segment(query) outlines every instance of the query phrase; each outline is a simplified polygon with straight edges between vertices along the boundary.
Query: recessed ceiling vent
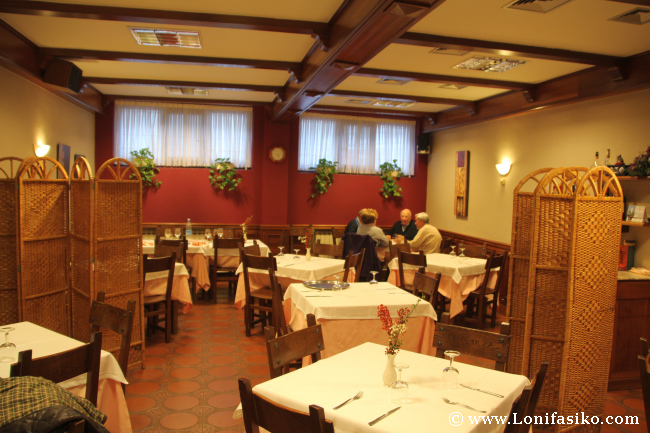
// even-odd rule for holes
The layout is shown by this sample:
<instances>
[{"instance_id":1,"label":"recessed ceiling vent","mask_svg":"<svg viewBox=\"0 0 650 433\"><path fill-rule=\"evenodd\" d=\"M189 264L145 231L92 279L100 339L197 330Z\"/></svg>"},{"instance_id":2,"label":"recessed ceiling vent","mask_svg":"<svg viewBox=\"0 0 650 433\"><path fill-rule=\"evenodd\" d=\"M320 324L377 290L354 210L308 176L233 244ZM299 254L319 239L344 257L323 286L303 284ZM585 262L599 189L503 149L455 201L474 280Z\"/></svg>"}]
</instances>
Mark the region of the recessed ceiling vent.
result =
<instances>
[{"instance_id":1,"label":"recessed ceiling vent","mask_svg":"<svg viewBox=\"0 0 650 433\"><path fill-rule=\"evenodd\" d=\"M345 103L354 104L358 104L367 105L373 102L371 101L373 100L355 99L349 99L345 101Z\"/></svg>"},{"instance_id":2,"label":"recessed ceiling vent","mask_svg":"<svg viewBox=\"0 0 650 433\"><path fill-rule=\"evenodd\" d=\"M416 104L416 102L415 101L395 100L379 100L373 103L374 106L386 107L401 108L407 108L412 106Z\"/></svg>"},{"instance_id":3,"label":"recessed ceiling vent","mask_svg":"<svg viewBox=\"0 0 650 433\"><path fill-rule=\"evenodd\" d=\"M545 13L562 5L572 0L516 0L510 2L503 7L506 8L529 11L540 12Z\"/></svg>"},{"instance_id":4,"label":"recessed ceiling vent","mask_svg":"<svg viewBox=\"0 0 650 433\"><path fill-rule=\"evenodd\" d=\"M169 94L176 95L191 95L208 96L208 90L199 88L179 87L166 87Z\"/></svg>"},{"instance_id":5,"label":"recessed ceiling vent","mask_svg":"<svg viewBox=\"0 0 650 433\"><path fill-rule=\"evenodd\" d=\"M641 25L650 22L650 9L642 8L637 8L616 17L610 19L611 21L615 21L632 24Z\"/></svg>"},{"instance_id":6,"label":"recessed ceiling vent","mask_svg":"<svg viewBox=\"0 0 650 433\"><path fill-rule=\"evenodd\" d=\"M409 82L409 80L390 78L382 78L376 83L378 84L399 85L403 85Z\"/></svg>"},{"instance_id":7,"label":"recessed ceiling vent","mask_svg":"<svg viewBox=\"0 0 650 433\"><path fill-rule=\"evenodd\" d=\"M465 50L452 49L439 47L435 47L428 53L437 54L443 54L450 55L463 56L469 53L471 51Z\"/></svg>"},{"instance_id":8,"label":"recessed ceiling vent","mask_svg":"<svg viewBox=\"0 0 650 433\"><path fill-rule=\"evenodd\" d=\"M465 88L468 86L452 84L448 83L438 87L442 89L456 90L460 90Z\"/></svg>"}]
</instances>

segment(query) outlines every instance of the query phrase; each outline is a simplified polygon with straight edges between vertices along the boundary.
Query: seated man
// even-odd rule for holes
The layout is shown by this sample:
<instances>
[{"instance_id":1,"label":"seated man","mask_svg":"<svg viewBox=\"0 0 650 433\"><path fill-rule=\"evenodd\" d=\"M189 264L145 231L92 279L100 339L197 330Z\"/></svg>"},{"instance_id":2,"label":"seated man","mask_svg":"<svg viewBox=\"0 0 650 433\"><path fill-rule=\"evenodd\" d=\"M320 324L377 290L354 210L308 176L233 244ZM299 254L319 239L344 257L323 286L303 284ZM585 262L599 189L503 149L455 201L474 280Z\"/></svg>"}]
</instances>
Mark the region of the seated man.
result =
<instances>
[{"instance_id":1,"label":"seated man","mask_svg":"<svg viewBox=\"0 0 650 433\"><path fill-rule=\"evenodd\" d=\"M426 254L439 253L442 240L442 236L436 228L429 224L429 218L428 214L422 212L415 215L415 224L418 229L418 233L409 244L411 251L415 252L422 251Z\"/></svg>"},{"instance_id":2,"label":"seated man","mask_svg":"<svg viewBox=\"0 0 650 433\"><path fill-rule=\"evenodd\" d=\"M356 233L360 222L359 218L364 211L366 209L361 209L359 212L357 217L348 223L345 229L344 233Z\"/></svg>"},{"instance_id":3,"label":"seated man","mask_svg":"<svg viewBox=\"0 0 650 433\"><path fill-rule=\"evenodd\" d=\"M403 236L406 240L411 241L416 235L418 231L417 227L412 219L412 214L409 209L405 209L400 212L400 221L396 222L391 229L388 236L388 240L394 238L397 236Z\"/></svg>"},{"instance_id":4,"label":"seated man","mask_svg":"<svg viewBox=\"0 0 650 433\"><path fill-rule=\"evenodd\" d=\"M361 223L357 229L357 234L364 235L370 235L376 243L377 249L378 258L383 261L386 250L389 245L389 241L380 228L375 225L378 217L377 211L373 209L363 209L363 211L360 215L360 221Z\"/></svg>"}]
</instances>

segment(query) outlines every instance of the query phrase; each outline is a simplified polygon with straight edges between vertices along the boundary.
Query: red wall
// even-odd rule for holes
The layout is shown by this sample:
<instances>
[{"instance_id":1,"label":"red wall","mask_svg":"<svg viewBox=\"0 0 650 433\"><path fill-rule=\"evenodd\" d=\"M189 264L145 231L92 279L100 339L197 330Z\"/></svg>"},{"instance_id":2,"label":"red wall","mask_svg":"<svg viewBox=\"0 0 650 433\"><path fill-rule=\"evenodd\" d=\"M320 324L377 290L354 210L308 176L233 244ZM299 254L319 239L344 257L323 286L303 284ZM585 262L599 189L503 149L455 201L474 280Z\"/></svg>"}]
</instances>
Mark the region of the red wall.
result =
<instances>
[{"instance_id":1,"label":"red wall","mask_svg":"<svg viewBox=\"0 0 650 433\"><path fill-rule=\"evenodd\" d=\"M235 191L214 190L208 181L208 168L161 168L158 177L162 182L160 189L148 188L143 192L143 223L182 222L189 218L196 223L242 223L247 216L254 215L253 224L283 225L288 224L346 224L357 215L359 209L366 207L374 208L379 212L379 225L388 225L398 220L400 209L407 207L414 212L424 211L426 203L427 169L427 155L416 156L416 173L414 177L401 179L399 183L403 190L403 198L384 199L379 191L383 183L378 176L337 174L327 194L314 199L310 198L314 173L297 172L297 159L299 120L288 123L271 123L267 112L261 108L254 108L253 169L237 171L243 180ZM113 155L113 125L114 107L111 103L103 115L98 115L96 119L96 169ZM282 145L288 150L288 158L280 163L273 163L268 157L268 150L275 145Z\"/></svg>"}]
</instances>

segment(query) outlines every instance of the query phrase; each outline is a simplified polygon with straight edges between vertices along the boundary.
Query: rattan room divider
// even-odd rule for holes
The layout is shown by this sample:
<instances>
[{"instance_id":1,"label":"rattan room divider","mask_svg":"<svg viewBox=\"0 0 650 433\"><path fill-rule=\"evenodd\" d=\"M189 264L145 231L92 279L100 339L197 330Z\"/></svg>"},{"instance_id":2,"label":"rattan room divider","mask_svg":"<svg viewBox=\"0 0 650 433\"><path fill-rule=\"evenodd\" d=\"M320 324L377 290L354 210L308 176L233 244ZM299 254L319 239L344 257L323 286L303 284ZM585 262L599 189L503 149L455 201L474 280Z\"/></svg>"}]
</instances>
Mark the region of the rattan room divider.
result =
<instances>
[{"instance_id":1,"label":"rattan room divider","mask_svg":"<svg viewBox=\"0 0 650 433\"><path fill-rule=\"evenodd\" d=\"M0 158L0 289L0 326L17 322L19 318L18 287L17 277L16 242L16 219L17 215L16 198L16 176L23 159L12 157Z\"/></svg>"},{"instance_id":2,"label":"rattan room divider","mask_svg":"<svg viewBox=\"0 0 650 433\"><path fill-rule=\"evenodd\" d=\"M608 167L597 167L590 170L582 167L552 169L540 180L545 170L534 171L521 182L520 187L534 179L539 183L533 192L534 202L530 207L531 197L519 188L515 190L513 225L513 250L520 262L514 264L510 281L508 315L514 330L508 365L508 371L532 376L544 360L550 362L549 368L538 406L538 413L557 413L565 417L581 412L602 417L604 413L613 331L623 195L618 179ZM557 425L553 428L557 431L595 431L594 426ZM529 268L524 267L528 252Z\"/></svg>"}]
</instances>

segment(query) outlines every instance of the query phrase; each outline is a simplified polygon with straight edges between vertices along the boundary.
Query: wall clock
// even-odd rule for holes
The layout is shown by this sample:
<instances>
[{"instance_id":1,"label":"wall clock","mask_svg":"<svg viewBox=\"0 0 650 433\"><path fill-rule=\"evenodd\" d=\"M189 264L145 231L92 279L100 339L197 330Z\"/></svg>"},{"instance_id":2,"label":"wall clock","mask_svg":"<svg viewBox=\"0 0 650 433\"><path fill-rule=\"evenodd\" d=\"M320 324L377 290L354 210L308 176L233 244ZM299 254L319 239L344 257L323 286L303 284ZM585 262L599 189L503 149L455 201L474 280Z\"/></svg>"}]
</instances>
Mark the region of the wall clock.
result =
<instances>
[{"instance_id":1,"label":"wall clock","mask_svg":"<svg viewBox=\"0 0 650 433\"><path fill-rule=\"evenodd\" d=\"M273 146L269 151L269 156L272 161L276 163L279 163L283 161L286 157L286 150L281 146Z\"/></svg>"}]
</instances>

